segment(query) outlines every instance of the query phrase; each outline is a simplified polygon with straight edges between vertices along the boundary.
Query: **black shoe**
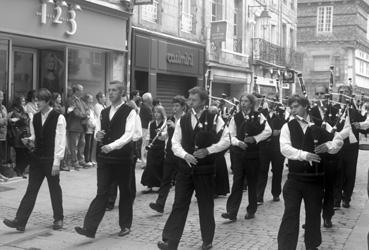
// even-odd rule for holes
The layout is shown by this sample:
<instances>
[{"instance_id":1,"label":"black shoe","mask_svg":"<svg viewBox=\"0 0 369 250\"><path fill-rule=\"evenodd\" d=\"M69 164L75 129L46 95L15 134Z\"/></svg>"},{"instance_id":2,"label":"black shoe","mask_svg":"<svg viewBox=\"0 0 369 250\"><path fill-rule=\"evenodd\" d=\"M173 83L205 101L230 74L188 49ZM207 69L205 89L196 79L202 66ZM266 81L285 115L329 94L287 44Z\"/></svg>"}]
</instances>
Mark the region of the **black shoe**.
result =
<instances>
[{"instance_id":1,"label":"black shoe","mask_svg":"<svg viewBox=\"0 0 369 250\"><path fill-rule=\"evenodd\" d=\"M157 244L158 248L162 250L177 250L177 247L171 246L170 246L168 242L160 241Z\"/></svg>"},{"instance_id":2,"label":"black shoe","mask_svg":"<svg viewBox=\"0 0 369 250\"><path fill-rule=\"evenodd\" d=\"M87 231L87 230L81 227L76 227L74 228L77 233L81 235L83 235L89 238L95 238L95 234L92 233Z\"/></svg>"},{"instance_id":3,"label":"black shoe","mask_svg":"<svg viewBox=\"0 0 369 250\"><path fill-rule=\"evenodd\" d=\"M247 213L244 218L245 220L246 218L246 220L255 218L255 214L253 213Z\"/></svg>"},{"instance_id":4,"label":"black shoe","mask_svg":"<svg viewBox=\"0 0 369 250\"><path fill-rule=\"evenodd\" d=\"M53 230L61 230L63 227L63 220L55 220L53 223Z\"/></svg>"},{"instance_id":5,"label":"black shoe","mask_svg":"<svg viewBox=\"0 0 369 250\"><path fill-rule=\"evenodd\" d=\"M17 220L14 220L4 219L3 223L7 226L11 228L15 228L17 231L24 232L25 230L25 226L21 226Z\"/></svg>"},{"instance_id":6,"label":"black shoe","mask_svg":"<svg viewBox=\"0 0 369 250\"><path fill-rule=\"evenodd\" d=\"M114 204L112 207L111 205L107 205L106 209L104 210L109 211L110 211L114 209Z\"/></svg>"},{"instance_id":7,"label":"black shoe","mask_svg":"<svg viewBox=\"0 0 369 250\"><path fill-rule=\"evenodd\" d=\"M323 226L326 228L332 228L333 224L332 226L332 222L331 219L326 218L325 220L324 218Z\"/></svg>"},{"instance_id":8,"label":"black shoe","mask_svg":"<svg viewBox=\"0 0 369 250\"><path fill-rule=\"evenodd\" d=\"M237 217L233 215L231 215L228 213L222 213L221 216L222 218L227 219L231 221L236 221L237 219Z\"/></svg>"},{"instance_id":9,"label":"black shoe","mask_svg":"<svg viewBox=\"0 0 369 250\"><path fill-rule=\"evenodd\" d=\"M150 202L149 207L159 213L163 213L163 207L156 203L151 203Z\"/></svg>"},{"instance_id":10,"label":"black shoe","mask_svg":"<svg viewBox=\"0 0 369 250\"><path fill-rule=\"evenodd\" d=\"M206 244L208 243L203 243L201 249L204 250L208 250L212 248L212 246L213 248L212 243L210 243Z\"/></svg>"},{"instance_id":11,"label":"black shoe","mask_svg":"<svg viewBox=\"0 0 369 250\"><path fill-rule=\"evenodd\" d=\"M335 201L334 204L334 208L336 208L336 209L341 207L341 202L339 201Z\"/></svg>"},{"instance_id":12,"label":"black shoe","mask_svg":"<svg viewBox=\"0 0 369 250\"><path fill-rule=\"evenodd\" d=\"M125 228L121 230L118 234L118 236L122 237L128 235L130 233L130 229L129 228Z\"/></svg>"},{"instance_id":13,"label":"black shoe","mask_svg":"<svg viewBox=\"0 0 369 250\"><path fill-rule=\"evenodd\" d=\"M350 202L348 201L343 201L342 203L342 207L347 208L351 207L350 206Z\"/></svg>"},{"instance_id":14,"label":"black shoe","mask_svg":"<svg viewBox=\"0 0 369 250\"><path fill-rule=\"evenodd\" d=\"M280 200L279 196L274 196L273 199L274 203L275 202L281 201Z\"/></svg>"}]
</instances>

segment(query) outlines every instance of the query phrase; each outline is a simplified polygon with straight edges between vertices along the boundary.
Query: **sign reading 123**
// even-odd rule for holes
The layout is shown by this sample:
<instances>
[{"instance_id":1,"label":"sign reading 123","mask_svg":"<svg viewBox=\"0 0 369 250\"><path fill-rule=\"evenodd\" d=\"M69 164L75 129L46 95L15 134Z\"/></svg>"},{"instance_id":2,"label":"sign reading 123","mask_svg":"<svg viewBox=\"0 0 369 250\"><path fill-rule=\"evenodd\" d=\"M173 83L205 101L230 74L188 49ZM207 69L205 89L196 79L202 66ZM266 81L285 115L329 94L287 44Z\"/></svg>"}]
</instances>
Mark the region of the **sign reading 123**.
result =
<instances>
[{"instance_id":1,"label":"sign reading 123","mask_svg":"<svg viewBox=\"0 0 369 250\"><path fill-rule=\"evenodd\" d=\"M70 30L66 30L66 34L70 36L74 35L77 32L76 11L82 11L81 7L77 4L69 4L67 3L63 0L41 0L41 12L36 13L36 15L41 16L41 21L42 25L47 23L47 19L51 19L53 24L61 24L64 22L68 23L70 26ZM53 11L52 13L47 13L47 10L48 4L52 4L54 6ZM62 17L63 11L63 7L67 7L68 8L67 13L67 17Z\"/></svg>"}]
</instances>

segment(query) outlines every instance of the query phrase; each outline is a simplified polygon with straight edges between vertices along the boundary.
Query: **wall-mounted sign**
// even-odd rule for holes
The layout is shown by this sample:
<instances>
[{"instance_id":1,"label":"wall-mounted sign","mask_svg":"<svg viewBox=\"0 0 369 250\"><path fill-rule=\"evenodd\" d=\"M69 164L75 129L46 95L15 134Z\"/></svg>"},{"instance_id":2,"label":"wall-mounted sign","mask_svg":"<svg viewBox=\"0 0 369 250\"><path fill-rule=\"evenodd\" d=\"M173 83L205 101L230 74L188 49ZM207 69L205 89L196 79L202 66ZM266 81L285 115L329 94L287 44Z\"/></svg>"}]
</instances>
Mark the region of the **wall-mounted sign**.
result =
<instances>
[{"instance_id":1,"label":"wall-mounted sign","mask_svg":"<svg viewBox=\"0 0 369 250\"><path fill-rule=\"evenodd\" d=\"M134 5L146 5L153 4L153 0L135 0L133 1Z\"/></svg>"},{"instance_id":2,"label":"wall-mounted sign","mask_svg":"<svg viewBox=\"0 0 369 250\"><path fill-rule=\"evenodd\" d=\"M193 66L193 55L189 53L183 53L183 54L179 51L176 53L167 53L167 62L171 64L177 64L189 66Z\"/></svg>"},{"instance_id":3,"label":"wall-mounted sign","mask_svg":"<svg viewBox=\"0 0 369 250\"><path fill-rule=\"evenodd\" d=\"M295 81L295 72L291 70L288 70L284 72L283 77L283 83L294 83Z\"/></svg>"},{"instance_id":4,"label":"wall-mounted sign","mask_svg":"<svg viewBox=\"0 0 369 250\"><path fill-rule=\"evenodd\" d=\"M65 33L70 36L74 35L77 31L77 22L76 20L77 14L76 10L81 11L81 7L77 4L69 4L64 1L59 1L55 3L50 3L50 1L43 0L41 4L41 11L36 13L37 16L40 16L41 20L40 19L41 24L47 24L48 19L51 23L56 25L65 23L70 27ZM51 11L47 8L51 5Z\"/></svg>"},{"instance_id":5,"label":"wall-mounted sign","mask_svg":"<svg viewBox=\"0 0 369 250\"><path fill-rule=\"evenodd\" d=\"M227 21L215 21L211 22L211 41L217 42L221 42L226 40L227 26Z\"/></svg>"}]
</instances>

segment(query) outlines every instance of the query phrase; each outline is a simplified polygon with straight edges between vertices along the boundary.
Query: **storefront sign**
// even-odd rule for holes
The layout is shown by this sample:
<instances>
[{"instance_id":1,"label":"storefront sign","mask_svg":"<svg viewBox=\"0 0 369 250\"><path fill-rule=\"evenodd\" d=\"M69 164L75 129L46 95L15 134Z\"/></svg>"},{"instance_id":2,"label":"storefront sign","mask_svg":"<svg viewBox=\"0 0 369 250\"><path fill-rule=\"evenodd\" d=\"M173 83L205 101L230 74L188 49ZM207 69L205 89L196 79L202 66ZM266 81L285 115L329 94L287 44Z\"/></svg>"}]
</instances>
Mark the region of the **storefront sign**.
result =
<instances>
[{"instance_id":1,"label":"storefront sign","mask_svg":"<svg viewBox=\"0 0 369 250\"><path fill-rule=\"evenodd\" d=\"M167 53L167 62L171 64L177 64L189 66L193 66L193 55L189 53L185 53L183 54L179 51L176 53Z\"/></svg>"},{"instance_id":2,"label":"storefront sign","mask_svg":"<svg viewBox=\"0 0 369 250\"><path fill-rule=\"evenodd\" d=\"M60 24L67 23L70 29L65 32L66 34L70 36L74 35L77 31L77 23L76 18L77 14L76 10L81 11L81 7L76 4L67 4L64 0L56 3L50 3L46 0L41 3L41 12L37 12L36 15L41 17L41 24L47 24L47 20L50 20L54 24ZM48 5L52 5L52 9L48 11Z\"/></svg>"},{"instance_id":3,"label":"storefront sign","mask_svg":"<svg viewBox=\"0 0 369 250\"><path fill-rule=\"evenodd\" d=\"M133 1L134 5L148 5L153 4L153 0L135 0Z\"/></svg>"},{"instance_id":4,"label":"storefront sign","mask_svg":"<svg viewBox=\"0 0 369 250\"><path fill-rule=\"evenodd\" d=\"M221 42L226 40L227 25L227 21L213 21L215 22L211 22L211 41L217 42Z\"/></svg>"}]
</instances>

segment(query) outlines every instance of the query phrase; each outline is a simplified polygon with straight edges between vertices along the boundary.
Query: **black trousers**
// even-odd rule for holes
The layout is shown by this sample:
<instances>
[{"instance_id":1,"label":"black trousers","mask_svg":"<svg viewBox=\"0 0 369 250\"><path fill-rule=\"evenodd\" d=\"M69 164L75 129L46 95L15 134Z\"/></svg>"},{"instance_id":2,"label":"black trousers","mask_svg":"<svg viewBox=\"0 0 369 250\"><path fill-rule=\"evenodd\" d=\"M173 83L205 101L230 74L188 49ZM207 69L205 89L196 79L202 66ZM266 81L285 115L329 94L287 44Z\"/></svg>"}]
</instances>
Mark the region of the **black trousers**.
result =
<instances>
[{"instance_id":1,"label":"black trousers","mask_svg":"<svg viewBox=\"0 0 369 250\"><path fill-rule=\"evenodd\" d=\"M233 183L231 193L227 201L226 209L227 207L227 213L232 215L237 216L240 205L242 200L244 183L245 177L247 181L248 192L248 196L249 204L246 211L250 214L254 214L257 209L257 191L256 189L258 173L259 163L259 158L249 159L245 158L244 155L234 154L234 159L232 163L233 165Z\"/></svg>"},{"instance_id":2,"label":"black trousers","mask_svg":"<svg viewBox=\"0 0 369 250\"><path fill-rule=\"evenodd\" d=\"M257 196L258 201L264 201L264 194L268 179L268 175L270 163L271 163L273 176L272 177L271 194L272 192L273 197L278 197L281 193L281 187L282 175L283 171L284 157L281 153L279 149L272 148L268 145L260 149L260 167L258 173Z\"/></svg>"},{"instance_id":3,"label":"black trousers","mask_svg":"<svg viewBox=\"0 0 369 250\"><path fill-rule=\"evenodd\" d=\"M111 184L115 181L118 183L120 193L119 210L119 225L121 229L130 228L132 224L133 208L132 192L130 187L131 179L131 163L125 164L107 164L99 162L97 169L97 194L96 196L90 205L84 220L84 227L89 233L95 234L100 223L105 213L109 197L109 192Z\"/></svg>"},{"instance_id":4,"label":"black trousers","mask_svg":"<svg viewBox=\"0 0 369 250\"><path fill-rule=\"evenodd\" d=\"M62 195L62 191L61 189L59 175L51 176L52 162L47 163L43 162L39 162L32 159L31 162L27 189L25 194L22 199L15 218L19 223L21 225L25 226L31 214L34 207L37 196L42 183L45 177L46 177L48 183L51 200L52 207L53 211L53 216L54 220L61 220L65 217L63 216Z\"/></svg>"},{"instance_id":5,"label":"black trousers","mask_svg":"<svg viewBox=\"0 0 369 250\"><path fill-rule=\"evenodd\" d=\"M93 147L93 141L94 139L93 134L87 134L86 132L85 137L85 146L84 150L85 162L91 162L92 153Z\"/></svg>"},{"instance_id":6,"label":"black trousers","mask_svg":"<svg viewBox=\"0 0 369 250\"><path fill-rule=\"evenodd\" d=\"M198 203L201 235L203 242L207 244L212 243L214 236L215 229L214 210L213 190L214 190L214 174L202 175L185 174L179 171L176 176L175 193L175 198L171 213L165 225L162 236L164 241L168 242L171 248L176 249L183 233L192 196L194 191L196 192L196 196Z\"/></svg>"},{"instance_id":7,"label":"black trousers","mask_svg":"<svg viewBox=\"0 0 369 250\"><path fill-rule=\"evenodd\" d=\"M355 184L357 164L359 148L358 143L353 144L345 144L342 149L340 153L337 178L335 194L335 201L339 202L342 200L349 202L351 201L351 197L354 189Z\"/></svg>"},{"instance_id":8,"label":"black trousers","mask_svg":"<svg viewBox=\"0 0 369 250\"><path fill-rule=\"evenodd\" d=\"M323 211L322 215L323 219L330 219L333 217L334 213L334 188L337 176L337 172L338 160L327 160L324 164L324 169L325 173L324 178L324 186L323 207Z\"/></svg>"},{"instance_id":9,"label":"black trousers","mask_svg":"<svg viewBox=\"0 0 369 250\"><path fill-rule=\"evenodd\" d=\"M283 195L285 208L278 234L278 250L295 250L297 245L299 232L299 223L301 202L304 200L306 217L305 226L305 242L306 248L315 248L319 246L322 240L320 228L320 221L321 223L320 215L322 204L323 187L321 182L306 182L294 179L289 176L283 188Z\"/></svg>"},{"instance_id":10,"label":"black trousers","mask_svg":"<svg viewBox=\"0 0 369 250\"><path fill-rule=\"evenodd\" d=\"M30 163L30 157L29 152L27 148L14 148L14 149L16 153L16 165L15 170L17 173L18 174L23 174L26 168Z\"/></svg>"},{"instance_id":11,"label":"black trousers","mask_svg":"<svg viewBox=\"0 0 369 250\"><path fill-rule=\"evenodd\" d=\"M156 201L157 204L164 208L170 189L172 185L174 173L176 172L176 166L177 162L174 156L167 156L164 161L163 168L163 176L158 194L158 197Z\"/></svg>"},{"instance_id":12,"label":"black trousers","mask_svg":"<svg viewBox=\"0 0 369 250\"><path fill-rule=\"evenodd\" d=\"M228 171L226 161L224 156L225 152L221 152L216 155L215 164L215 188L214 193L217 195L225 195L230 192Z\"/></svg>"}]
</instances>

